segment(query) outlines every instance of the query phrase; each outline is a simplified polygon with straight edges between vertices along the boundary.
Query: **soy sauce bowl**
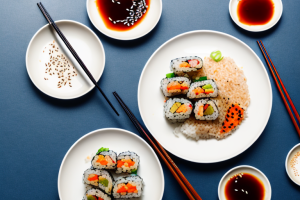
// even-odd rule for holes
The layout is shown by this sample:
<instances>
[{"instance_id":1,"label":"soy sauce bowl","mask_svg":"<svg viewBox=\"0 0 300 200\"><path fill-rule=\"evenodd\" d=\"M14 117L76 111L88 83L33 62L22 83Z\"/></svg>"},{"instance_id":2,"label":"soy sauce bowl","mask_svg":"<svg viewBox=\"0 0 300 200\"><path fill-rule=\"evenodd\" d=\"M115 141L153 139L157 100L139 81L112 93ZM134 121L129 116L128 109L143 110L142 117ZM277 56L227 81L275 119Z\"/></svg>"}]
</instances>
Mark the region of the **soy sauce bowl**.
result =
<instances>
[{"instance_id":1,"label":"soy sauce bowl","mask_svg":"<svg viewBox=\"0 0 300 200\"><path fill-rule=\"evenodd\" d=\"M227 172L225 174L221 179L219 183L218 190L218 196L220 200L226 200L225 193L225 186L228 180L235 175L241 173L247 173L251 174L255 176L263 183L265 191L264 200L271 200L271 196L272 190L271 192L271 187L270 183L268 179L261 171L254 167L247 165L240 165L242 166L238 166L231 169Z\"/></svg>"},{"instance_id":2,"label":"soy sauce bowl","mask_svg":"<svg viewBox=\"0 0 300 200\"><path fill-rule=\"evenodd\" d=\"M283 9L282 1L280 0L272 0L274 4L274 13L271 20L267 23L263 25L247 25L240 22L238 17L237 10L238 4L240 0L230 0L229 5L229 12L232 19L238 26L246 30L253 32L258 32L265 31L273 27L278 22L282 15Z\"/></svg>"},{"instance_id":3,"label":"soy sauce bowl","mask_svg":"<svg viewBox=\"0 0 300 200\"><path fill-rule=\"evenodd\" d=\"M156 26L160 19L162 11L162 0L151 0L149 5L147 6L149 7L144 18L137 26L127 31L117 31L107 28L98 11L95 0L87 0L86 5L88 16L93 25L102 33L105 35L114 39L123 40L133 40L141 37L147 34Z\"/></svg>"},{"instance_id":4,"label":"soy sauce bowl","mask_svg":"<svg viewBox=\"0 0 300 200\"><path fill-rule=\"evenodd\" d=\"M291 163L290 163L293 158L297 153L298 152L300 152L300 143L296 145L288 152L290 153L288 153L286 158L285 165L286 171L290 179L296 184L300 186L300 169L299 172L299 176L296 176L291 166ZM300 167L300 162L299 165Z\"/></svg>"}]
</instances>

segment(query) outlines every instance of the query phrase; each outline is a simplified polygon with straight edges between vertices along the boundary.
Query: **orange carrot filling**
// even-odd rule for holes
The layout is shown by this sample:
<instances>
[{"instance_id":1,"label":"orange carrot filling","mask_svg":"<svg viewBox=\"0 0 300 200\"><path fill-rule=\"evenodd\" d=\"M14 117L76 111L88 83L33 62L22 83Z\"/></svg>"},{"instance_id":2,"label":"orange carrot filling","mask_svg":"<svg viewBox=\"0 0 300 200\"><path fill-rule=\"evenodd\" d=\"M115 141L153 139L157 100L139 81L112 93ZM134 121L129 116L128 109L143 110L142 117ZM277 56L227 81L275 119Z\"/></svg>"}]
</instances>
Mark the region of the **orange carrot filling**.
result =
<instances>
[{"instance_id":1,"label":"orange carrot filling","mask_svg":"<svg viewBox=\"0 0 300 200\"><path fill-rule=\"evenodd\" d=\"M89 174L88 178L86 178L90 181L93 181L98 180L98 175L94 174Z\"/></svg>"},{"instance_id":2,"label":"orange carrot filling","mask_svg":"<svg viewBox=\"0 0 300 200\"><path fill-rule=\"evenodd\" d=\"M117 190L117 193L121 193L125 192L130 193L136 193L137 191L136 186L134 186L129 183L126 183L128 184L121 187Z\"/></svg>"},{"instance_id":3,"label":"orange carrot filling","mask_svg":"<svg viewBox=\"0 0 300 200\"><path fill-rule=\"evenodd\" d=\"M188 111L186 110L188 110L186 105L181 105L176 111L176 113L184 112L184 113Z\"/></svg>"},{"instance_id":4,"label":"orange carrot filling","mask_svg":"<svg viewBox=\"0 0 300 200\"><path fill-rule=\"evenodd\" d=\"M227 133L233 129L241 123L241 122L244 118L244 112L243 108L242 108L237 104L232 104L232 106L230 106L227 112L225 117L225 121L222 123L222 127L220 131L220 133Z\"/></svg>"},{"instance_id":5,"label":"orange carrot filling","mask_svg":"<svg viewBox=\"0 0 300 200\"><path fill-rule=\"evenodd\" d=\"M103 155L99 155L98 160L96 162L100 163L102 165L107 165L108 163L108 162Z\"/></svg>"},{"instance_id":6,"label":"orange carrot filling","mask_svg":"<svg viewBox=\"0 0 300 200\"><path fill-rule=\"evenodd\" d=\"M186 68L190 67L190 64L186 62L183 62L178 66L182 68Z\"/></svg>"},{"instance_id":7,"label":"orange carrot filling","mask_svg":"<svg viewBox=\"0 0 300 200\"><path fill-rule=\"evenodd\" d=\"M205 92L205 90L201 88L197 88L192 91L197 95L198 95Z\"/></svg>"},{"instance_id":8,"label":"orange carrot filling","mask_svg":"<svg viewBox=\"0 0 300 200\"><path fill-rule=\"evenodd\" d=\"M134 166L135 162L130 159L126 160L122 159L123 160L118 160L117 163L117 168L119 168L123 166L123 165L127 165L129 167ZM128 164L125 164L126 163Z\"/></svg>"}]
</instances>

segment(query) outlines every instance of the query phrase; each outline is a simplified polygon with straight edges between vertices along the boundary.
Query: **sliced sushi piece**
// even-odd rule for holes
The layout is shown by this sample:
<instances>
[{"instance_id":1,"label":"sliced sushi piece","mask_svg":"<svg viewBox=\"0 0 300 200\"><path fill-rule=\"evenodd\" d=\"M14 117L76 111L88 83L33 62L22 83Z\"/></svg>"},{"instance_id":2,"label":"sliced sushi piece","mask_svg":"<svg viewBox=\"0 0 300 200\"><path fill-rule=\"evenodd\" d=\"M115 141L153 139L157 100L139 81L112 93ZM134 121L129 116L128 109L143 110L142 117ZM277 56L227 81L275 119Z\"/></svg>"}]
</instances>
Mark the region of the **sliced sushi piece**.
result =
<instances>
[{"instance_id":1,"label":"sliced sushi piece","mask_svg":"<svg viewBox=\"0 0 300 200\"><path fill-rule=\"evenodd\" d=\"M210 99L201 99L195 103L195 110L194 108L195 118L198 120L216 120L219 115L219 111L217 105L216 100Z\"/></svg>"},{"instance_id":2,"label":"sliced sushi piece","mask_svg":"<svg viewBox=\"0 0 300 200\"><path fill-rule=\"evenodd\" d=\"M92 163L92 167L96 169L115 169L116 167L116 160L117 156L116 152L113 151L108 149L109 148L105 148L101 147L103 148L99 149L97 153L93 158L91 162Z\"/></svg>"},{"instance_id":3,"label":"sliced sushi piece","mask_svg":"<svg viewBox=\"0 0 300 200\"><path fill-rule=\"evenodd\" d=\"M87 190L84 196L83 195L83 200L111 200L111 197L100 190L100 189L93 188L88 190Z\"/></svg>"},{"instance_id":4,"label":"sliced sushi piece","mask_svg":"<svg viewBox=\"0 0 300 200\"><path fill-rule=\"evenodd\" d=\"M170 67L172 71L176 74L181 75L185 73L196 71L202 68L203 64L203 60L200 57L196 56L185 56L187 57L182 57L171 60Z\"/></svg>"},{"instance_id":5,"label":"sliced sushi piece","mask_svg":"<svg viewBox=\"0 0 300 200\"><path fill-rule=\"evenodd\" d=\"M117 166L116 173L134 173L136 174L138 169L139 163L140 160L138 155L137 154L133 152L127 151L128 152L123 152L118 155L117 160Z\"/></svg>"},{"instance_id":6,"label":"sliced sushi piece","mask_svg":"<svg viewBox=\"0 0 300 200\"><path fill-rule=\"evenodd\" d=\"M187 97L190 99L198 98L213 97L217 97L218 93L217 85L216 84L213 79L208 80L200 81L192 83L187 94Z\"/></svg>"},{"instance_id":7,"label":"sliced sushi piece","mask_svg":"<svg viewBox=\"0 0 300 200\"><path fill-rule=\"evenodd\" d=\"M161 84L161 89L165 97L169 97L182 94L186 94L187 93L190 86L191 81L188 78L184 77L175 77L171 78L166 78L162 79Z\"/></svg>"},{"instance_id":8,"label":"sliced sushi piece","mask_svg":"<svg viewBox=\"0 0 300 200\"><path fill-rule=\"evenodd\" d=\"M169 101L168 99L164 105L164 112L167 119L173 123L179 122L183 122L188 118L189 118L193 108L192 103L188 100L181 98L170 98Z\"/></svg>"},{"instance_id":9,"label":"sliced sushi piece","mask_svg":"<svg viewBox=\"0 0 300 200\"><path fill-rule=\"evenodd\" d=\"M119 199L119 198L123 199L134 198L140 197L142 194L143 185L143 181L141 177L137 175L132 175L130 176L120 177L115 181L113 189L113 197Z\"/></svg>"},{"instance_id":10,"label":"sliced sushi piece","mask_svg":"<svg viewBox=\"0 0 300 200\"><path fill-rule=\"evenodd\" d=\"M83 177L83 182L86 184L91 185L94 187L98 187L104 191L108 194L111 195L112 188L113 184L113 178L109 172L105 170L93 169L88 169L84 172Z\"/></svg>"}]
</instances>

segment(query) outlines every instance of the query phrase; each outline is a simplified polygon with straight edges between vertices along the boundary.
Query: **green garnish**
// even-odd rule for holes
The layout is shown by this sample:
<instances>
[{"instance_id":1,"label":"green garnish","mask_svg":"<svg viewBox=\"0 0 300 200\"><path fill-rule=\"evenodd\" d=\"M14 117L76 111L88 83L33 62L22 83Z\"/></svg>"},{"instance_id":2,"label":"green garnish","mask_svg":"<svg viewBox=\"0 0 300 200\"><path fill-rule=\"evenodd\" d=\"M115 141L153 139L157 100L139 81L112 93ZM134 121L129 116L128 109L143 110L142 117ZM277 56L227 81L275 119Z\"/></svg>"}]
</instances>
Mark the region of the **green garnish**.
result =
<instances>
[{"instance_id":1,"label":"green garnish","mask_svg":"<svg viewBox=\"0 0 300 200\"><path fill-rule=\"evenodd\" d=\"M87 200L97 200L97 198L91 195L88 195L87 198Z\"/></svg>"},{"instance_id":2,"label":"green garnish","mask_svg":"<svg viewBox=\"0 0 300 200\"><path fill-rule=\"evenodd\" d=\"M207 80L207 76L202 76L204 77L196 77L194 80L194 82L202 81Z\"/></svg>"},{"instance_id":3,"label":"green garnish","mask_svg":"<svg viewBox=\"0 0 300 200\"><path fill-rule=\"evenodd\" d=\"M165 75L167 76L165 77L170 78L175 77L175 74L173 73L169 73Z\"/></svg>"},{"instance_id":4,"label":"green garnish","mask_svg":"<svg viewBox=\"0 0 300 200\"><path fill-rule=\"evenodd\" d=\"M100 154L98 153L105 151L109 151L109 148L107 148L101 147L96 154Z\"/></svg>"},{"instance_id":5,"label":"green garnish","mask_svg":"<svg viewBox=\"0 0 300 200\"><path fill-rule=\"evenodd\" d=\"M137 169L133 169L131 172L131 174L137 174Z\"/></svg>"},{"instance_id":6,"label":"green garnish","mask_svg":"<svg viewBox=\"0 0 300 200\"><path fill-rule=\"evenodd\" d=\"M105 187L107 187L109 183L107 179L103 178L105 179L100 180L100 177L99 179L99 183L103 185Z\"/></svg>"},{"instance_id":7,"label":"green garnish","mask_svg":"<svg viewBox=\"0 0 300 200\"><path fill-rule=\"evenodd\" d=\"M211 84L207 84L202 87L204 89L209 89L213 88Z\"/></svg>"},{"instance_id":8,"label":"green garnish","mask_svg":"<svg viewBox=\"0 0 300 200\"><path fill-rule=\"evenodd\" d=\"M222 60L223 59L221 51L213 51L210 55L210 56L214 61L218 62Z\"/></svg>"}]
</instances>

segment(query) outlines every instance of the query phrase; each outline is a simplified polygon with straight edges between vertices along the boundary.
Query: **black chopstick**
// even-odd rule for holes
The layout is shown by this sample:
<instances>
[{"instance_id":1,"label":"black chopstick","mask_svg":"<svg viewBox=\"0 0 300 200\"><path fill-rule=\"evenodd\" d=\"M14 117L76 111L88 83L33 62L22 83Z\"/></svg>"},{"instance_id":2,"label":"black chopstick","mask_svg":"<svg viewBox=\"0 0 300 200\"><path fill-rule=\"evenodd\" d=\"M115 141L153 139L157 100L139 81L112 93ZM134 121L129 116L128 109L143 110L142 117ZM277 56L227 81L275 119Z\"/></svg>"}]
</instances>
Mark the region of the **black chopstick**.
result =
<instances>
[{"instance_id":1,"label":"black chopstick","mask_svg":"<svg viewBox=\"0 0 300 200\"><path fill-rule=\"evenodd\" d=\"M44 7L41 2L36 4L38 5L38 6L41 11L48 22L54 29L60 37L70 51L77 61L82 68L93 83L101 93L111 107L118 116L119 116L119 114L114 107L102 90L97 83L90 72L85 65L76 52L63 34L57 26L49 14Z\"/></svg>"},{"instance_id":2,"label":"black chopstick","mask_svg":"<svg viewBox=\"0 0 300 200\"><path fill-rule=\"evenodd\" d=\"M261 41L257 41L257 42L264 57L266 61L270 71L272 75L276 85L283 100L287 110L290 116L298 134L300 137L300 129L298 124L300 124L300 118L298 113L287 91L271 59L262 41L260 40ZM291 104L292 110L290 107ZM298 119L298 123L297 121Z\"/></svg>"},{"instance_id":3,"label":"black chopstick","mask_svg":"<svg viewBox=\"0 0 300 200\"><path fill-rule=\"evenodd\" d=\"M147 138L150 144L165 163L171 172L174 177L180 185L190 200L202 200L198 193L195 190L176 165L174 162L160 144L155 139L155 138L151 139L147 133L143 128L129 108L127 106L116 92L112 92L134 125L140 133L141 134Z\"/></svg>"}]
</instances>

